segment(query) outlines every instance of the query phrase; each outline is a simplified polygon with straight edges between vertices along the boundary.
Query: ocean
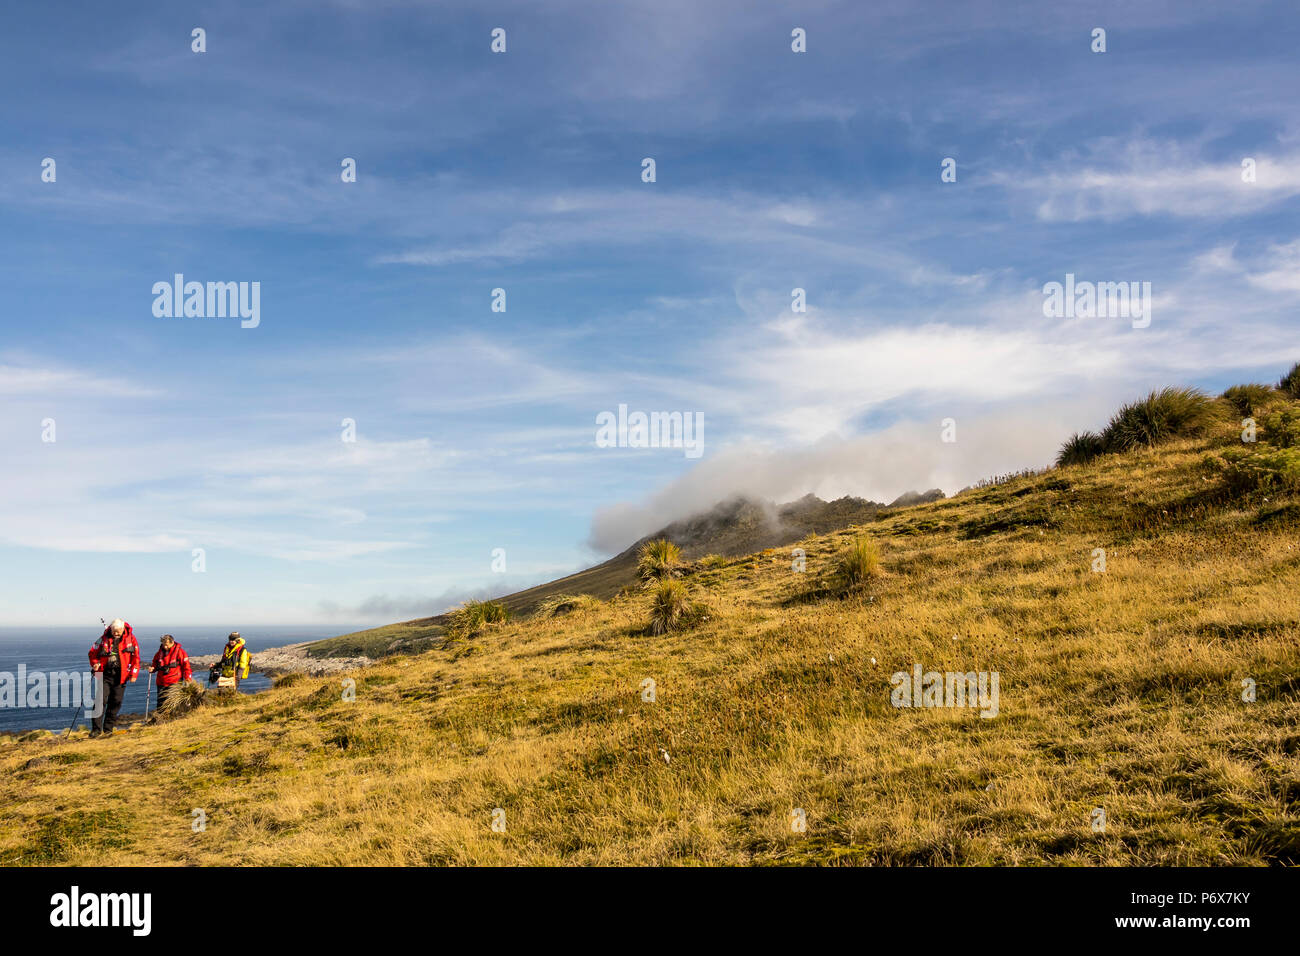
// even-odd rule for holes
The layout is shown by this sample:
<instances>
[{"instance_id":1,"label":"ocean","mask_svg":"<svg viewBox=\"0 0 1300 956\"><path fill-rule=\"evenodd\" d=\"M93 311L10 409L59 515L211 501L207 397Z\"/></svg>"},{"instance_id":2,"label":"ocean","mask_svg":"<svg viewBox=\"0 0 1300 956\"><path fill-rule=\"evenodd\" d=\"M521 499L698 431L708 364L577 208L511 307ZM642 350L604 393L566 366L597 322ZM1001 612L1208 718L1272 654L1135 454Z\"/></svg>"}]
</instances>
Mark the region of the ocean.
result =
<instances>
[{"instance_id":1,"label":"ocean","mask_svg":"<svg viewBox=\"0 0 1300 956\"><path fill-rule=\"evenodd\" d=\"M0 676L0 682L7 681L14 687L21 668L25 668L29 688L36 673L72 672L79 675L89 673L88 651L103 631L95 627L32 628L0 627ZM229 631L210 627L157 627L132 623L143 661L138 681L128 684L121 713L144 713L148 676L146 667L158 647L158 637L170 632L191 657L220 653ZM0 697L0 732L19 732L37 729L64 731L71 725L75 706L40 706L16 706L24 688L18 687L15 701ZM277 626L269 627L238 627L251 655L255 658L259 648L271 648L348 633L357 627ZM248 679L241 682L240 693L255 693L271 686L268 676L251 672ZM206 684L207 668L195 670L194 679ZM85 716L78 718L78 728L89 725ZM156 704L156 685L151 695L150 709Z\"/></svg>"}]
</instances>

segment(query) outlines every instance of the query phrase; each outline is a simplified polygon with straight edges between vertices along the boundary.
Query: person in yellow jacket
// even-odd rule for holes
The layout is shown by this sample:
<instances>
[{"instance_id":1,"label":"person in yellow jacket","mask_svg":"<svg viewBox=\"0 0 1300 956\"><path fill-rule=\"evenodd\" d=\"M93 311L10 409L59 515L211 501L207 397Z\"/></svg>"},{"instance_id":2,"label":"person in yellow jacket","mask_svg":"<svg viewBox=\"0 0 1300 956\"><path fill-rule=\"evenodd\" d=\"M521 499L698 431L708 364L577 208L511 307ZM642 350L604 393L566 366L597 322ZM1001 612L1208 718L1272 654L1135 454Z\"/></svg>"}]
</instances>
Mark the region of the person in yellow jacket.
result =
<instances>
[{"instance_id":1,"label":"person in yellow jacket","mask_svg":"<svg viewBox=\"0 0 1300 956\"><path fill-rule=\"evenodd\" d=\"M213 669L219 689L230 688L237 689L239 680L249 677L250 655L240 634L237 630L229 635L227 644L223 650L221 659Z\"/></svg>"}]
</instances>

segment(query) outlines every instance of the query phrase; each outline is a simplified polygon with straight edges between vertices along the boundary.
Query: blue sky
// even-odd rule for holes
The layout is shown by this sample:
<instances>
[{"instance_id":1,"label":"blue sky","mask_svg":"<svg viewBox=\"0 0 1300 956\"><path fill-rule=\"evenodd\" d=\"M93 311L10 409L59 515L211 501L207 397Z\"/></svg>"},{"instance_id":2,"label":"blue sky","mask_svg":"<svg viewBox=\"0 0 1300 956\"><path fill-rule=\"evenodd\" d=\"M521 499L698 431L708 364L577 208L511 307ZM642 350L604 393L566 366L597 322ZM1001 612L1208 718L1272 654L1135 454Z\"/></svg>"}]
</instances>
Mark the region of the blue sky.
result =
<instances>
[{"instance_id":1,"label":"blue sky","mask_svg":"<svg viewBox=\"0 0 1300 956\"><path fill-rule=\"evenodd\" d=\"M1296 92L1300 13L1293 3L413 3L25 4L8 11L0 48L0 204L2 249L0 615L8 624L94 624L101 615L180 624L379 623L434 612L469 594L509 591L589 565L666 522L738 491L775 498L853 493L886 500L912 487L956 490L986 475L1046 463L1069 432L1101 424L1118 402L1159 385L1273 381L1300 356L1300 107ZM1045 319L1042 287L1070 273L1087 280L1152 282L1153 323L1141 330L1120 319ZM597 448L595 416L619 407L703 414L705 454L691 461L678 449ZM191 280L260 282L261 325L225 318L155 318L151 287L181 272ZM957 182L939 181L943 158L957 160ZM958 441L940 442L941 420L955 418ZM793 28L807 30L807 53L791 52ZM641 182L642 158L656 159L657 182ZM357 160L357 182L340 181L343 158ZM808 312L790 310L794 287L806 289ZM1107 52L1091 52L1093 28L1106 29ZM495 27L506 29L507 52L490 52ZM191 52L193 28L206 30L207 52ZM506 312L491 311L492 289L506 289ZM56 160L56 182L41 181L43 158ZM342 419L356 420L357 441L342 441ZM205 549L206 572L192 571L192 549ZM1256 160L1256 182L1241 181L1245 157Z\"/></svg>"}]
</instances>

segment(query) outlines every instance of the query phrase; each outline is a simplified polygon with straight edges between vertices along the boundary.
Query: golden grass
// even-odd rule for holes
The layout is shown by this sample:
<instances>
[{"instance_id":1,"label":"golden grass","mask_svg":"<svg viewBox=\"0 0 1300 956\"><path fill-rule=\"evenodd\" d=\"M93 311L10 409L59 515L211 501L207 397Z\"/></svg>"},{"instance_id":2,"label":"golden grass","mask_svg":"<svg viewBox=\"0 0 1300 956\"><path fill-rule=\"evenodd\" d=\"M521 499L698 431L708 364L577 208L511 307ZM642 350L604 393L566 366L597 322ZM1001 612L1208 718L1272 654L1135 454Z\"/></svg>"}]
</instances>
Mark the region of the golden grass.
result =
<instances>
[{"instance_id":1,"label":"golden grass","mask_svg":"<svg viewBox=\"0 0 1300 956\"><path fill-rule=\"evenodd\" d=\"M693 576L710 615L691 631L651 637L646 631L652 594L636 590L576 614L512 621L473 639L355 672L356 701L344 702L340 677L312 678L104 741L6 743L0 747L0 864L116 864L1262 864L1300 861L1300 535L1300 504L1293 498L1226 499L1196 465L1207 450L1232 438L1223 433L1028 477L887 515L869 527L805 539L807 572L794 571L787 550L766 560L736 561ZM1000 672L1000 713L992 720L968 710L892 708L889 676L920 661L926 669ZM807 582L832 571L835 557L868 530L886 569L867 598L810 595ZM791 809L806 810L807 832L790 832ZM1106 833L1089 829L1094 806L1106 809ZM1091 571L1095 548L1106 549L1106 572ZM495 808L506 810L506 832L490 829ZM208 815L205 833L190 828L196 807ZM1256 681L1258 700L1241 700L1245 678ZM655 681L655 701L642 700L645 679Z\"/></svg>"}]
</instances>

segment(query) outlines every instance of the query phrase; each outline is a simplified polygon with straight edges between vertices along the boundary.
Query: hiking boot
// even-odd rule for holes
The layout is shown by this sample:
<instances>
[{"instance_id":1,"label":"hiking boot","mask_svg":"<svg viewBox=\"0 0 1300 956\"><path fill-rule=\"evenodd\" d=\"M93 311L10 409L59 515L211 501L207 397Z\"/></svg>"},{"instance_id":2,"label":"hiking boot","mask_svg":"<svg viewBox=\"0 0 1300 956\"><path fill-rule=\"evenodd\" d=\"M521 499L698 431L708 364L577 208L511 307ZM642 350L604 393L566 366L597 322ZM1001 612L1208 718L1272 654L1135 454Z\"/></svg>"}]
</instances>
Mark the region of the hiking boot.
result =
<instances>
[{"instance_id":1,"label":"hiking boot","mask_svg":"<svg viewBox=\"0 0 1300 956\"><path fill-rule=\"evenodd\" d=\"M106 737L111 736L115 731L111 728L107 728L102 732L102 736Z\"/></svg>"},{"instance_id":2,"label":"hiking boot","mask_svg":"<svg viewBox=\"0 0 1300 956\"><path fill-rule=\"evenodd\" d=\"M96 728L92 728L89 733L89 738L94 738L99 737L102 733L101 729Z\"/></svg>"}]
</instances>

